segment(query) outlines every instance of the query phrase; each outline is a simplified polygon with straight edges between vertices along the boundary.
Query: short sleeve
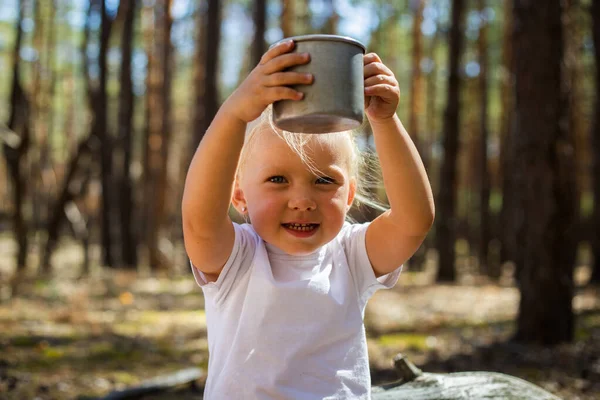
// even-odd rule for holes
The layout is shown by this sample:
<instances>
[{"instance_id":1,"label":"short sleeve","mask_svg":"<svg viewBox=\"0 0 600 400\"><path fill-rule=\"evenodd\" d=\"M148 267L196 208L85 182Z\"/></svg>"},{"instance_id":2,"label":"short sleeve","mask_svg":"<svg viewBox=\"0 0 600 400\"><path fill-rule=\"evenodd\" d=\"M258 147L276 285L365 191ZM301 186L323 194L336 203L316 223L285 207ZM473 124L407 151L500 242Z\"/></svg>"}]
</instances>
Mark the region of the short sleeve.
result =
<instances>
[{"instance_id":1,"label":"short sleeve","mask_svg":"<svg viewBox=\"0 0 600 400\"><path fill-rule=\"evenodd\" d=\"M362 306L365 306L370 297L379 289L388 289L394 286L398 279L402 269L402 265L393 271L378 278L376 277L371 264L369 260L366 248L366 232L370 223L358 224L345 223L338 237L339 237L346 256L351 273L355 282L356 288L359 295Z\"/></svg>"},{"instance_id":2,"label":"short sleeve","mask_svg":"<svg viewBox=\"0 0 600 400\"><path fill-rule=\"evenodd\" d=\"M239 224L233 223L235 235L234 244L230 255L217 280L213 282L208 282L204 273L197 268L190 262L192 269L193 275L197 283L202 289L206 298L211 300L217 305L221 303L226 297L229 292L242 275L246 273L250 267L254 256L257 244L257 235L249 224Z\"/></svg>"}]
</instances>

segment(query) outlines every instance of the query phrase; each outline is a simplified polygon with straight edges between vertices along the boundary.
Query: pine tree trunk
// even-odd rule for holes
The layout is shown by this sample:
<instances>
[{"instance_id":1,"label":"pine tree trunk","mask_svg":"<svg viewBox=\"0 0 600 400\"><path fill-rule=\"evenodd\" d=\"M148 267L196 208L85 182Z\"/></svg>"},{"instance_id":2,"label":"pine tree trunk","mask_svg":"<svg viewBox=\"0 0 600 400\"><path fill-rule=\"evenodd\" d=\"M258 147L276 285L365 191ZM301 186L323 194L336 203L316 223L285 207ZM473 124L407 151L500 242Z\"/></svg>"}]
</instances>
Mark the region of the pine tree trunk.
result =
<instances>
[{"instance_id":1,"label":"pine tree trunk","mask_svg":"<svg viewBox=\"0 0 600 400\"><path fill-rule=\"evenodd\" d=\"M73 156L68 162L62 183L57 191L56 198L50 207L46 229L47 237L45 245L41 252L40 259L40 271L47 275L51 270L51 258L57 243L61 227L66 215L65 210L68 204L78 196L83 194L84 182L88 180L86 175L92 170L93 155L98 149L99 139L94 136L93 125L92 130L86 138L79 142ZM86 89L89 109L93 109L96 93L90 82L89 75L89 66L86 56L90 33L90 22L94 5L90 3L87 12L84 29L84 39L80 50L83 60L83 79ZM84 272L88 259L87 243L84 243L85 249ZM84 168L83 176L79 171Z\"/></svg>"},{"instance_id":2,"label":"pine tree trunk","mask_svg":"<svg viewBox=\"0 0 600 400\"><path fill-rule=\"evenodd\" d=\"M513 161L514 156L512 152L513 128L513 90L513 75L514 71L512 41L512 8L513 0L506 0L504 7L504 22L502 40L502 69L500 93L501 99L500 135L499 179L501 183L502 203L498 224L498 234L501 244L500 262L490 269L490 277L499 278L502 272L502 263L509 261L514 261L516 243L509 227L513 220L513 216L515 212L514 195L512 187Z\"/></svg>"},{"instance_id":3,"label":"pine tree trunk","mask_svg":"<svg viewBox=\"0 0 600 400\"><path fill-rule=\"evenodd\" d=\"M16 26L16 38L13 50L13 55L11 101L11 111L7 127L13 132L8 133L10 139L3 144L3 151L13 188L13 214L12 218L14 235L18 246L16 261L17 271L23 271L26 267L26 262L28 247L27 226L23 213L25 190L25 179L22 168L28 149L30 141L29 120L29 102L20 82L19 55L21 47L23 32L21 27L25 8L23 2L19 2L19 11Z\"/></svg>"},{"instance_id":4,"label":"pine tree trunk","mask_svg":"<svg viewBox=\"0 0 600 400\"><path fill-rule=\"evenodd\" d=\"M337 11L335 3L338 0L326 0L327 7L330 9L330 14L327 20L322 29L322 33L327 34L337 34L338 30L338 27L340 16Z\"/></svg>"},{"instance_id":5,"label":"pine tree trunk","mask_svg":"<svg viewBox=\"0 0 600 400\"><path fill-rule=\"evenodd\" d=\"M409 118L408 131L419 152L422 153L424 148L422 141L420 121L425 111L424 100L424 78L421 69L421 61L423 58L423 47L422 42L423 37L421 27L423 20L423 13L425 5L425 0L417 0L410 3L413 10L413 16L412 39L413 43L412 52L412 75L411 79L409 107L410 111ZM424 242L410 259L411 269L416 270L421 270L424 262L427 248L428 241Z\"/></svg>"},{"instance_id":6,"label":"pine tree trunk","mask_svg":"<svg viewBox=\"0 0 600 400\"><path fill-rule=\"evenodd\" d=\"M167 174L167 159L170 137L170 131L171 47L170 36L172 21L169 0L162 0L150 8L144 11L153 16L154 26L150 27L151 31L147 32L149 44L148 51L150 62L147 81L149 98L147 104L146 126L147 136L145 166L145 191L146 195L145 214L145 240L151 269L161 269L167 267L168 261L159 248L161 230L164 225L166 208Z\"/></svg>"},{"instance_id":7,"label":"pine tree trunk","mask_svg":"<svg viewBox=\"0 0 600 400\"><path fill-rule=\"evenodd\" d=\"M586 188L588 167L590 163L589 145L587 138L588 132L585 126L588 118L584 112L582 91L584 79L582 60L584 44L583 36L584 24L579 16L581 6L579 0L563 0L563 20L564 54L562 81L564 85L563 90L567 104L567 128L572 139L573 149L575 187L574 192L574 201L577 206L575 213L575 223L578 227L574 247L578 247L580 240L588 241L588 229L582 229L581 199Z\"/></svg>"},{"instance_id":8,"label":"pine tree trunk","mask_svg":"<svg viewBox=\"0 0 600 400\"><path fill-rule=\"evenodd\" d=\"M119 208L121 223L121 255L123 263L126 267L133 268L137 265L137 241L133 221L134 206L133 201L133 183L131 177L131 167L133 147L133 128L134 98L131 71L133 31L135 13L137 9L137 0L120 2L120 12L123 16L123 23L121 43L121 50L122 58L120 76L119 123L119 130L118 135L122 153L122 158L119 197L120 195Z\"/></svg>"},{"instance_id":9,"label":"pine tree trunk","mask_svg":"<svg viewBox=\"0 0 600 400\"><path fill-rule=\"evenodd\" d=\"M592 29L594 48L594 56L596 68L595 74L596 86L592 128L590 132L590 139L592 150L592 188L595 201L594 212L592 218L592 238L593 268L591 282L598 284L600 283L600 0L593 0L591 8L592 22Z\"/></svg>"},{"instance_id":10,"label":"pine tree trunk","mask_svg":"<svg viewBox=\"0 0 600 400\"><path fill-rule=\"evenodd\" d=\"M464 41L462 28L465 10L465 0L452 0L452 23L450 31L449 55L449 75L446 110L444 117L443 140L444 155L440 172L440 188L436 204L437 211L436 244L439 255L439 266L437 276L437 281L452 281L456 280L455 263L456 219L456 209L457 158L459 139L460 87L459 67Z\"/></svg>"},{"instance_id":11,"label":"pine tree trunk","mask_svg":"<svg viewBox=\"0 0 600 400\"><path fill-rule=\"evenodd\" d=\"M253 18L255 31L254 32L254 36L251 53L252 53L251 68L253 68L259 63L262 56L266 50L265 40L264 38L266 26L266 0L254 0Z\"/></svg>"},{"instance_id":12,"label":"pine tree trunk","mask_svg":"<svg viewBox=\"0 0 600 400\"><path fill-rule=\"evenodd\" d=\"M572 138L565 129L566 103L561 84L561 65L563 61L563 37L561 0L554 0L535 4L526 0L515 0L513 11L514 20L513 43L515 66L515 113L516 129L514 137L515 163L514 192L520 214L516 222L514 234L519 245L516 255L518 279L521 296L518 315L516 340L550 345L573 340L574 318L572 307L573 289L573 268L575 256L575 182Z\"/></svg>"},{"instance_id":13,"label":"pine tree trunk","mask_svg":"<svg viewBox=\"0 0 600 400\"><path fill-rule=\"evenodd\" d=\"M488 247L490 239L489 207L490 187L490 176L488 172L488 159L487 155L488 137L488 68L487 39L488 21L481 21L478 42L478 54L480 70L479 81L480 111L479 147L478 177L479 181L479 218L478 253L480 269L482 273L488 273ZM486 0L478 0L478 8L482 19L486 9Z\"/></svg>"},{"instance_id":14,"label":"pine tree trunk","mask_svg":"<svg viewBox=\"0 0 600 400\"><path fill-rule=\"evenodd\" d=\"M197 66L195 82L196 88L196 105L194 120L195 142L192 147L194 152L215 115L219 105L217 80L218 64L218 57L220 45L221 6L219 0L209 0L206 14L199 16L197 46L196 56L197 62Z\"/></svg>"},{"instance_id":15,"label":"pine tree trunk","mask_svg":"<svg viewBox=\"0 0 600 400\"><path fill-rule=\"evenodd\" d=\"M158 184L156 194L155 214L158 222L157 236L167 224L168 212L167 194L171 192L168 189L168 177L169 151L171 143L172 132L171 113L172 51L171 34L173 20L171 14L171 0L164 0L164 4L161 4L162 12L161 18L163 19L160 45L162 58L161 62L162 68L162 85L160 93L163 114L160 128L161 130L160 163L157 173L158 179ZM160 258L158 266L164 268L167 266L163 253ZM156 248L158 248L158 243L159 237L157 237Z\"/></svg>"},{"instance_id":16,"label":"pine tree trunk","mask_svg":"<svg viewBox=\"0 0 600 400\"><path fill-rule=\"evenodd\" d=\"M100 155L101 175L102 193L101 226L102 260L103 265L111 267L115 265L112 252L112 239L111 234L112 222L112 204L111 197L113 192L112 177L112 148L111 137L108 131L107 120L107 108L108 104L107 97L107 89L108 67L107 62L110 34L112 26L112 22L106 10L106 5L104 0L99 0L100 4L101 23L100 34L100 40L98 60L99 72L99 81L97 90L95 92L92 109L94 114L92 133L100 140Z\"/></svg>"},{"instance_id":17,"label":"pine tree trunk","mask_svg":"<svg viewBox=\"0 0 600 400\"><path fill-rule=\"evenodd\" d=\"M422 150L419 142L420 134L420 121L424 111L423 98L423 89L424 85L423 76L421 70L421 61L423 57L422 38L421 26L423 21L423 13L425 4L425 0L417 0L410 3L413 9L412 46L412 66L411 70L409 106L410 110L408 128L409 133L418 150Z\"/></svg>"},{"instance_id":18,"label":"pine tree trunk","mask_svg":"<svg viewBox=\"0 0 600 400\"><path fill-rule=\"evenodd\" d=\"M281 0L282 5L281 26L282 33L284 38L294 36L296 31L295 27L296 15L296 0Z\"/></svg>"}]
</instances>

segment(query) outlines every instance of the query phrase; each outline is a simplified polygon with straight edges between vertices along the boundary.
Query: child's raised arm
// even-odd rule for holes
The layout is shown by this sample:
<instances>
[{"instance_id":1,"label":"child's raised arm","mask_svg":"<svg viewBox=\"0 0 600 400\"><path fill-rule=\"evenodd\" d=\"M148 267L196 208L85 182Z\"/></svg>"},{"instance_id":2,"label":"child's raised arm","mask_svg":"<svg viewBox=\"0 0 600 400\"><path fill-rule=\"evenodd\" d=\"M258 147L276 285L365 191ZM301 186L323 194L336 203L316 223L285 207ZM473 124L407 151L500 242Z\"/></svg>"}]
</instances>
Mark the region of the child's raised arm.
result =
<instances>
[{"instance_id":1,"label":"child's raised arm","mask_svg":"<svg viewBox=\"0 0 600 400\"><path fill-rule=\"evenodd\" d=\"M396 113L400 95L398 83L391 70L385 66L376 54L372 53L364 56L365 93L367 97L366 110L373 132L376 148L380 161L384 183L390 206L389 210L374 220L367 230L366 239L367 252L376 275L380 276L395 270L414 254L427 234L434 220L434 204L432 192L424 166L416 148Z\"/></svg>"},{"instance_id":2,"label":"child's raised arm","mask_svg":"<svg viewBox=\"0 0 600 400\"><path fill-rule=\"evenodd\" d=\"M194 266L204 272L209 280L216 280L231 252L234 241L234 229L228 213L237 164L244 141L244 136L247 123L259 117L263 111L269 104L282 99L301 100L303 94L284 85L307 84L312 82L312 75L283 71L287 68L309 62L309 55L302 53L290 53L294 47L292 40L278 44L266 52L258 65L230 97L224 103L211 123L192 160L186 178L182 203L183 228L186 251Z\"/></svg>"}]
</instances>

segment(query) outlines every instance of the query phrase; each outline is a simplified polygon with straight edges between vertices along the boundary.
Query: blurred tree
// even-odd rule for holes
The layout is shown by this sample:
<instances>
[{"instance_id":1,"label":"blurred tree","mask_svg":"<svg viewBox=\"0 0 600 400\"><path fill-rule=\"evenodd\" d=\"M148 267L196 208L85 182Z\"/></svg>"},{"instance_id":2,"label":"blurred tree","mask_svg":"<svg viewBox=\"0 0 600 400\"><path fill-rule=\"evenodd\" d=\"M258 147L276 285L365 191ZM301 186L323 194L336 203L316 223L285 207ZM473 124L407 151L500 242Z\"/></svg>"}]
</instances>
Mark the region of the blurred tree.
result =
<instances>
[{"instance_id":1,"label":"blurred tree","mask_svg":"<svg viewBox=\"0 0 600 400\"><path fill-rule=\"evenodd\" d=\"M588 182L589 148L586 126L586 118L583 105L583 73L582 48L584 47L583 30L586 26L582 20L581 0L564 0L563 22L565 49L564 47L563 88L568 106L567 120L568 130L573 139L574 161L575 172L574 177L576 183L574 195L577 206L575 218L577 224L581 226L582 217L580 203ZM576 240L576 247L581 239L587 239L585 234L578 234ZM588 233L587 229L579 229L576 231Z\"/></svg>"},{"instance_id":2,"label":"blurred tree","mask_svg":"<svg viewBox=\"0 0 600 400\"><path fill-rule=\"evenodd\" d=\"M294 36L296 31L295 27L296 15L296 0L281 0L282 7L281 22L281 28L284 38Z\"/></svg>"},{"instance_id":3,"label":"blurred tree","mask_svg":"<svg viewBox=\"0 0 600 400\"><path fill-rule=\"evenodd\" d=\"M439 61L437 55L439 51L440 39L442 36L442 28L438 20L436 22L435 32L431 38L427 50L427 59L430 67L427 74L426 89L426 111L425 126L423 138L423 148L421 154L424 164L429 174L432 185L436 185L435 174L433 167L432 147L437 135L438 127L438 114L436 104L439 75Z\"/></svg>"},{"instance_id":4,"label":"blurred tree","mask_svg":"<svg viewBox=\"0 0 600 400\"><path fill-rule=\"evenodd\" d=\"M153 17L154 25L152 41L148 49L150 55L148 87L147 117L146 126L147 131L145 169L145 194L146 214L144 218L146 222L145 231L146 246L148 251L149 263L152 269L162 269L167 267L169 263L159 246L160 233L164 225L165 219L167 183L167 168L171 134L171 71L172 55L171 32L172 25L171 6L171 0L161 0L148 10L148 14Z\"/></svg>"},{"instance_id":5,"label":"blurred tree","mask_svg":"<svg viewBox=\"0 0 600 400\"><path fill-rule=\"evenodd\" d=\"M12 83L10 100L11 108L8 124L9 130L2 131L3 147L3 152L12 184L13 210L12 218L14 235L18 246L16 261L17 271L23 271L26 267L26 262L28 247L27 226L23 212L26 182L23 170L23 166L29 148L30 140L29 115L30 103L21 83L20 66L20 54L23 35L24 2L18 1L18 16L15 24L16 38L14 44L12 56Z\"/></svg>"},{"instance_id":6,"label":"blurred tree","mask_svg":"<svg viewBox=\"0 0 600 400\"><path fill-rule=\"evenodd\" d=\"M83 195L89 182L94 156L98 149L100 142L92 128L89 134L79 143L73 155L66 164L64 177L62 183L59 187L55 201L52 203L46 228L47 238L40 260L40 271L46 275L51 271L51 259L57 243L61 226L64 221L69 204L73 204L77 196ZM86 88L89 109L91 110L100 87L92 83L87 53L90 35L90 22L97 4L90 2L88 8L84 26L84 33L81 48L83 80ZM79 221L76 226L84 243L84 274L87 270L89 258L88 250L89 230L83 221Z\"/></svg>"},{"instance_id":7,"label":"blurred tree","mask_svg":"<svg viewBox=\"0 0 600 400\"><path fill-rule=\"evenodd\" d=\"M409 100L409 116L408 131L418 151L422 154L424 149L424 144L421 135L421 131L420 122L425 112L424 95L424 79L421 66L423 58L423 36L421 27L423 22L423 13L425 6L426 0L411 0L410 5L413 14L412 35L412 61ZM420 269L424 262L427 249L428 242L424 241L423 243L411 258L411 268Z\"/></svg>"},{"instance_id":8,"label":"blurred tree","mask_svg":"<svg viewBox=\"0 0 600 400\"><path fill-rule=\"evenodd\" d=\"M592 27L592 32L594 47L595 73L595 93L593 119L592 127L590 131L590 139L592 150L592 185L594 200L594 211L592 219L592 239L593 269L591 281L597 284L600 283L600 0L593 0L591 5Z\"/></svg>"},{"instance_id":9,"label":"blurred tree","mask_svg":"<svg viewBox=\"0 0 600 400\"><path fill-rule=\"evenodd\" d=\"M527 0L514 0L514 23L513 40L515 76L515 102L514 106L516 130L513 138L514 148L514 191L519 211L513 231L519 246L516 253L518 281L521 296L517 321L516 340L550 345L573 340L574 318L572 307L575 248L574 224L576 212L573 149L573 139L566 130L567 105L563 93L561 74L563 52L562 1L555 0L534 4Z\"/></svg>"},{"instance_id":10,"label":"blurred tree","mask_svg":"<svg viewBox=\"0 0 600 400\"><path fill-rule=\"evenodd\" d=\"M133 218L134 207L133 198L133 181L131 177L131 168L133 148L133 131L134 97L131 71L134 18L137 7L138 0L120 1L118 14L122 15L123 21L121 40L121 63L120 74L118 143L120 145L118 149L122 154L120 158L121 163L120 176L119 204L121 236L121 256L124 265L132 268L137 265L137 240L134 227Z\"/></svg>"},{"instance_id":11,"label":"blurred tree","mask_svg":"<svg viewBox=\"0 0 600 400\"><path fill-rule=\"evenodd\" d=\"M266 45L264 37L266 26L266 0L254 0L253 18L254 24L254 36L252 44L252 49L251 53L252 55L251 68L253 68L259 63L262 56L266 50Z\"/></svg>"},{"instance_id":12,"label":"blurred tree","mask_svg":"<svg viewBox=\"0 0 600 400\"><path fill-rule=\"evenodd\" d=\"M489 212L490 182L490 176L488 172L488 158L487 154L488 142L488 97L489 93L488 86L488 69L489 65L488 60L488 27L489 23L486 14L486 0L478 0L477 5L479 13L480 23L479 36L477 42L478 63L480 68L478 79L479 87L479 116L480 120L479 135L478 139L479 147L478 151L479 161L476 168L479 182L479 234L477 235L478 245L478 254L480 271L484 273L488 273L488 247L490 239Z\"/></svg>"},{"instance_id":13,"label":"blurred tree","mask_svg":"<svg viewBox=\"0 0 600 400\"><path fill-rule=\"evenodd\" d=\"M514 88L513 75L514 69L513 60L512 37L513 23L512 9L513 0L505 0L503 18L502 51L502 64L500 78L500 93L501 111L499 128L500 134L500 148L499 177L502 195L502 206L498 223L498 233L501 243L500 263L490 268L490 277L499 278L501 274L501 263L508 261L514 261L516 242L508 223L513 220L512 212L516 210L512 185L513 163L512 152L514 105L513 94Z\"/></svg>"},{"instance_id":14,"label":"blurred tree","mask_svg":"<svg viewBox=\"0 0 600 400\"><path fill-rule=\"evenodd\" d=\"M337 34L338 30L338 27L340 16L337 10L336 4L336 0L324 0L330 10L330 14L325 23L321 29L321 33L326 34Z\"/></svg>"},{"instance_id":15,"label":"blurred tree","mask_svg":"<svg viewBox=\"0 0 600 400\"><path fill-rule=\"evenodd\" d=\"M420 139L420 121L424 112L424 81L421 67L421 63L423 56L423 37L421 27L423 20L423 13L425 5L425 0L411 0L410 4L413 13L412 36L412 63L410 84L409 103L410 112L409 116L408 131L418 150L421 150Z\"/></svg>"},{"instance_id":16,"label":"blurred tree","mask_svg":"<svg viewBox=\"0 0 600 400\"><path fill-rule=\"evenodd\" d=\"M112 148L112 139L108 129L107 119L108 103L107 89L108 69L107 61L112 23L112 17L108 14L105 0L94 0L93 4L99 4L101 22L100 29L100 40L98 58L98 65L99 75L97 88L93 92L91 109L93 114L92 135L98 138L100 145L101 183L102 189L101 226L102 264L110 267L114 266L114 256L112 252L113 241L111 233L113 214L113 207L112 196L113 191Z\"/></svg>"},{"instance_id":17,"label":"blurred tree","mask_svg":"<svg viewBox=\"0 0 600 400\"><path fill-rule=\"evenodd\" d=\"M439 255L439 265L437 275L437 281L452 281L456 280L455 263L456 219L457 159L459 138L460 96L460 59L462 54L464 41L463 28L465 9L464 0L452 0L452 8L451 25L449 39L449 57L447 103L444 117L443 140L444 153L440 173L439 190L436 207L437 211L436 242Z\"/></svg>"},{"instance_id":18,"label":"blurred tree","mask_svg":"<svg viewBox=\"0 0 600 400\"><path fill-rule=\"evenodd\" d=\"M28 191L31 195L32 214L31 219L34 227L42 226L43 221L47 220L49 211L48 206L50 196L54 190L53 173L51 155L51 144L56 141L54 128L55 114L55 97L57 82L56 59L57 47L56 32L59 28L57 21L57 1L33 1L35 24L33 39L33 44L39 55L33 63L33 71L31 104L32 148L28 158L30 162L28 182Z\"/></svg>"},{"instance_id":19,"label":"blurred tree","mask_svg":"<svg viewBox=\"0 0 600 400\"><path fill-rule=\"evenodd\" d=\"M200 142L209 125L217 111L219 103L217 82L218 80L218 59L221 37L220 31L221 23L221 5L219 0L208 0L208 8L206 13L198 12L198 26L197 30L198 34L196 41L196 51L195 94L196 98L194 109L194 122L193 126L194 132L195 142L192 147L192 152L195 152L197 146Z\"/></svg>"}]
</instances>

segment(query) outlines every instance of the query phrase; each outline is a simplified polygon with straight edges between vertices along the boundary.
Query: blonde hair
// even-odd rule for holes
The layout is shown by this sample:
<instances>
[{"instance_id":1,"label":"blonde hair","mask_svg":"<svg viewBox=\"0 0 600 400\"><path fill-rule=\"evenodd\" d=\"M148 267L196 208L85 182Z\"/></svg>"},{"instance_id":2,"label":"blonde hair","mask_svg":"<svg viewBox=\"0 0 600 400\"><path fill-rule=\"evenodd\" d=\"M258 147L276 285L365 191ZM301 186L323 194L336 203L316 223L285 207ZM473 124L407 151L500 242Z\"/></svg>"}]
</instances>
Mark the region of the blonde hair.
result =
<instances>
[{"instance_id":1,"label":"blonde hair","mask_svg":"<svg viewBox=\"0 0 600 400\"><path fill-rule=\"evenodd\" d=\"M255 139L262 130L267 129L278 135L301 160L314 175L319 176L324 175L316 166L306 150L307 143L315 139L322 143L330 143L345 137L350 150L350 157L348 164L350 177L356 180L356 192L352 211L347 214L347 219L356 222L353 214L364 212L364 205L379 213L386 211L388 207L377 199L382 195L383 186L380 171L379 161L375 153L368 148L368 144L365 140L366 150L361 150L357 139L364 135L365 124L357 129L339 132L334 132L326 134L310 134L285 131L275 126L272 119L272 106L268 106L258 118L247 125L244 144L239 160L235 179L239 179L256 141Z\"/></svg>"}]
</instances>

